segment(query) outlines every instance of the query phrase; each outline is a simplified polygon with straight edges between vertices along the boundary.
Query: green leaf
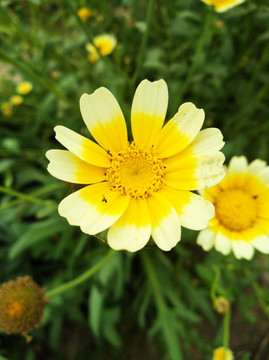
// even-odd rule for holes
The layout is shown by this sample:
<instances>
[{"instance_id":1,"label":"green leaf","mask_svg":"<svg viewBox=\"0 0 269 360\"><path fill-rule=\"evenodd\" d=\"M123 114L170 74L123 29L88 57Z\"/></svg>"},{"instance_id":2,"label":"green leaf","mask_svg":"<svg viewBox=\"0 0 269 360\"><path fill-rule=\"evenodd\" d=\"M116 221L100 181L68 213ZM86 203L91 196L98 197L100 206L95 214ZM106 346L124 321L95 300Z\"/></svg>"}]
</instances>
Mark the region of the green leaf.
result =
<instances>
[{"instance_id":1,"label":"green leaf","mask_svg":"<svg viewBox=\"0 0 269 360\"><path fill-rule=\"evenodd\" d=\"M61 219L57 217L58 218L53 218L42 221L32 225L33 226L19 238L11 247L9 253L9 259L13 259L21 253L27 249L35 245L41 241L46 239L49 237L54 235L66 227L66 223Z\"/></svg>"},{"instance_id":2,"label":"green leaf","mask_svg":"<svg viewBox=\"0 0 269 360\"><path fill-rule=\"evenodd\" d=\"M99 338L100 336L100 332L102 317L102 312L104 300L104 294L102 294L97 286L92 286L89 296L88 305L88 321L95 336Z\"/></svg>"}]
</instances>

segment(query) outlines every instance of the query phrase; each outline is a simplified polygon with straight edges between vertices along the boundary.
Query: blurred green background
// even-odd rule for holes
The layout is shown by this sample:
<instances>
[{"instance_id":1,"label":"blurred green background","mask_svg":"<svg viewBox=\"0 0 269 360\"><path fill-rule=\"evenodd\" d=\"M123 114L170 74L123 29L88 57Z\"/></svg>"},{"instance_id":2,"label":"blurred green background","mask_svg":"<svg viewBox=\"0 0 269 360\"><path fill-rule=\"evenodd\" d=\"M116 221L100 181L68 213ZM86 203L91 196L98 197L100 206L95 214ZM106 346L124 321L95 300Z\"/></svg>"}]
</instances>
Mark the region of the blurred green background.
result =
<instances>
[{"instance_id":1,"label":"blurred green background","mask_svg":"<svg viewBox=\"0 0 269 360\"><path fill-rule=\"evenodd\" d=\"M246 155L250 161L256 158L268 161L269 119L269 0L250 0L222 14L217 13L199 0L95 0L91 1L51 0L2 0L0 4L0 178L0 283L27 274L43 287L51 289L76 277L93 266L105 256L110 249L99 238L86 235L58 215L56 204L74 189L48 174L45 152L52 148L62 148L55 139L53 127L60 124L90 137L79 113L78 100L84 92L90 93L100 86L108 87L118 100L129 124L132 98L139 82L145 78L152 80L165 79L169 89L169 105L167 119L171 118L183 102L190 101L206 112L205 127L218 127L223 133L226 144L223 150L228 161L234 155ZM269 352L268 339L269 290L268 257L257 253L252 261L236 260L233 255L225 256L213 251L206 253L196 244L197 232L184 230L181 243L168 254L156 248L147 248L136 254L116 252L102 268L80 286L51 298L46 308L42 326L32 332L33 339L28 345L23 337L0 333L0 360L77 360L194 359L198 360L211 359L213 349L221 345L223 318L213 310L210 292L214 283L219 295L226 296L232 303L230 346L234 352L236 360L266 360ZM117 46L110 55L102 57L95 63L89 62L85 45L96 36L104 33L113 34L117 40ZM25 80L34 86L29 93L22 95L23 100L20 105L10 105L10 98L17 93L17 85ZM93 12L87 20L79 19L76 11L85 6Z\"/></svg>"}]
</instances>

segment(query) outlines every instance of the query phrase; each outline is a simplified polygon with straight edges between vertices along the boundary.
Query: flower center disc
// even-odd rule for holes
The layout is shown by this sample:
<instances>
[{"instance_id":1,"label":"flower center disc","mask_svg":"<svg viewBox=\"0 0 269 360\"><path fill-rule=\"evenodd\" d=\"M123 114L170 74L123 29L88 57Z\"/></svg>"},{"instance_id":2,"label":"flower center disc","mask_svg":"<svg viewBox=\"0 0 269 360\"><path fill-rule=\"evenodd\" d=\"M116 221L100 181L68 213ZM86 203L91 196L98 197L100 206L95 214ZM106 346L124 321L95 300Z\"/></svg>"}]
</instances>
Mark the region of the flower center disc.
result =
<instances>
[{"instance_id":1,"label":"flower center disc","mask_svg":"<svg viewBox=\"0 0 269 360\"><path fill-rule=\"evenodd\" d=\"M251 227L254 222L256 218L257 213L257 209L255 199L250 195L241 190L237 189L229 189L231 190L226 190L220 193L216 200L215 207L216 215L222 225L223 225L230 230L235 231L240 231Z\"/></svg>"},{"instance_id":2,"label":"flower center disc","mask_svg":"<svg viewBox=\"0 0 269 360\"><path fill-rule=\"evenodd\" d=\"M153 149L142 149L133 142L127 149L112 157L111 161L111 165L107 170L106 174L107 180L111 185L112 188L121 192L125 195L129 195L135 198L146 198L150 196L151 192L157 192L163 185L164 164L163 164L162 160L158 159L154 153Z\"/></svg>"},{"instance_id":3,"label":"flower center disc","mask_svg":"<svg viewBox=\"0 0 269 360\"><path fill-rule=\"evenodd\" d=\"M23 306L21 302L14 300L9 305L7 311L9 315L13 318L14 317L20 317L23 311Z\"/></svg>"}]
</instances>

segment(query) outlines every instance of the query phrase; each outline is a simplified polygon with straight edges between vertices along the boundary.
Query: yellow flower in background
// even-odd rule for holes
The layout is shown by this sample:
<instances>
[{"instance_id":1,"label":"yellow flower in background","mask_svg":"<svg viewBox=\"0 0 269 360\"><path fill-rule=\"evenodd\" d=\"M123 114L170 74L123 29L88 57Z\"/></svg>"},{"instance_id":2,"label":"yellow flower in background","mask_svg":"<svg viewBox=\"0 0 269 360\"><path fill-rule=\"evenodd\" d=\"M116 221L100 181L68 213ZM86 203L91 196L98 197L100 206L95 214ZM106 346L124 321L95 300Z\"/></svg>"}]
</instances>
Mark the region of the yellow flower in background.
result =
<instances>
[{"instance_id":1,"label":"yellow flower in background","mask_svg":"<svg viewBox=\"0 0 269 360\"><path fill-rule=\"evenodd\" d=\"M18 106L22 104L23 102L23 97L19 95L13 95L12 97L11 95L10 102L11 104L15 106Z\"/></svg>"},{"instance_id":2,"label":"yellow flower in background","mask_svg":"<svg viewBox=\"0 0 269 360\"><path fill-rule=\"evenodd\" d=\"M178 243L181 237L181 226L196 230L204 229L214 214L214 206L202 197L189 191L215 185L226 175L223 167L224 155L219 151L224 144L221 132L215 128L210 128L200 131L204 121L204 110L196 108L193 103L182 104L173 118L163 127L168 104L168 90L165 81L161 80L153 82L144 79L139 85L135 93L131 110L131 127L134 140L129 144L126 124L118 102L108 89L101 87L90 95L84 93L80 100L80 108L84 122L97 143L82 136L63 126L55 126L56 139L69 150L49 150L46 155L50 162L47 170L55 177L68 182L86 185L86 186L63 199L59 205L59 214L67 219L69 224L79 226L84 233L94 235L108 229L107 242L115 250L125 249L132 252L139 250L147 244L151 236L159 248L168 251Z\"/></svg>"},{"instance_id":3,"label":"yellow flower in background","mask_svg":"<svg viewBox=\"0 0 269 360\"><path fill-rule=\"evenodd\" d=\"M216 348L214 351L212 360L233 360L234 358L233 354L231 350L227 348L226 349L223 347L219 347L220 348Z\"/></svg>"},{"instance_id":4,"label":"yellow flower in background","mask_svg":"<svg viewBox=\"0 0 269 360\"><path fill-rule=\"evenodd\" d=\"M102 56L106 56L112 53L117 43L117 41L115 37L111 35L107 34L103 34L103 35L96 36L93 40L94 45L90 44L92 43L87 43L86 45L86 49L89 53L89 61L93 63L97 61L99 58L99 52Z\"/></svg>"},{"instance_id":5,"label":"yellow flower in background","mask_svg":"<svg viewBox=\"0 0 269 360\"><path fill-rule=\"evenodd\" d=\"M81 20L85 21L90 17L92 16L92 12L89 8L85 7L80 8L77 12L78 17L79 16Z\"/></svg>"},{"instance_id":6,"label":"yellow flower in background","mask_svg":"<svg viewBox=\"0 0 269 360\"><path fill-rule=\"evenodd\" d=\"M218 12L224 12L246 1L244 0L200 0L202 1L208 5L213 6L215 11Z\"/></svg>"},{"instance_id":7,"label":"yellow flower in background","mask_svg":"<svg viewBox=\"0 0 269 360\"><path fill-rule=\"evenodd\" d=\"M30 82L26 81L24 81L17 85L17 86L16 90L18 94L25 95L27 94L32 90L33 86Z\"/></svg>"},{"instance_id":8,"label":"yellow flower in background","mask_svg":"<svg viewBox=\"0 0 269 360\"><path fill-rule=\"evenodd\" d=\"M28 332L39 326L43 316L43 310L48 301L44 296L44 290L28 276L19 277L15 280L8 281L1 286L0 291L0 329L9 334L20 334L27 336Z\"/></svg>"},{"instance_id":9,"label":"yellow flower in background","mask_svg":"<svg viewBox=\"0 0 269 360\"><path fill-rule=\"evenodd\" d=\"M92 44L88 43L86 45L86 49L89 53L88 58L89 62L94 63L100 58L98 57L100 57L98 52L96 48Z\"/></svg>"},{"instance_id":10,"label":"yellow flower in background","mask_svg":"<svg viewBox=\"0 0 269 360\"><path fill-rule=\"evenodd\" d=\"M5 102L1 103L1 111L3 114L3 115L8 117L12 115L13 111L12 113L12 107L10 103L8 102Z\"/></svg>"},{"instance_id":11,"label":"yellow flower in background","mask_svg":"<svg viewBox=\"0 0 269 360\"><path fill-rule=\"evenodd\" d=\"M215 216L209 223L208 229L203 230L199 235L197 241L206 251L214 247L218 251L226 255L232 251L236 258L252 259L254 252L254 248L264 253L269 253L269 168L264 161L258 159L248 164L247 160L244 156L232 158L228 167L226 177L217 185L202 192L205 198L213 203L215 207Z\"/></svg>"}]
</instances>

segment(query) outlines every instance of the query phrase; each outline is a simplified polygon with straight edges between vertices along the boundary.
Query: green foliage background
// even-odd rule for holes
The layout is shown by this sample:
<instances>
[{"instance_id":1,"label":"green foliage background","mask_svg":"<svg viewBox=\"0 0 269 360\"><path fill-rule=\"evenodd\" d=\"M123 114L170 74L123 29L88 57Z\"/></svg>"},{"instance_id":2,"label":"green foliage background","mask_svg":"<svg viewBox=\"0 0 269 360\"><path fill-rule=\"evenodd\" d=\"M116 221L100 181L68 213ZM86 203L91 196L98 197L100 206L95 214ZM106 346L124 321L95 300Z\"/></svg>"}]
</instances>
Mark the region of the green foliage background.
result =
<instances>
[{"instance_id":1,"label":"green foliage background","mask_svg":"<svg viewBox=\"0 0 269 360\"><path fill-rule=\"evenodd\" d=\"M0 113L0 174L1 178L0 229L0 283L27 274L49 291L73 279L105 259L104 265L82 284L58 295L52 296L46 309L42 326L32 332L34 339L28 345L21 336L9 336L0 332L0 360L123 359L211 359L213 349L221 345L223 318L214 311L210 293L226 296L232 303L231 325L233 330L233 313L239 313L243 328L253 325L259 328L256 308L264 310L264 320L269 313L268 270L268 257L257 253L252 261L238 261L232 255L224 256L213 251L206 253L196 244L197 232L184 230L181 243L168 254L150 246L136 254L118 252L108 255L109 249L99 238L85 235L58 215L57 206L58 202L74 189L48 174L45 153L48 149L61 147L54 138L53 127L60 124L89 136L79 113L78 100L83 92L91 93L100 86L108 87L118 100L129 124L131 103L136 86L144 77L150 80L165 79L169 89L169 105L167 119L172 117L181 103L189 100L206 112L205 126L220 127L226 142L224 149L227 161L234 155L246 155L250 161L258 157L268 162L269 118L269 0L249 1L220 15L198 0L114 0L73 1L69 0L2 0L0 4L0 102L8 101L16 91L16 84L24 79L33 83L33 90L25 96L23 104L13 108L11 117ZM118 44L113 53L94 64L89 64L85 44L94 36L108 32L116 36ZM231 346L237 359L246 360L254 358L258 343L243 343L231 336ZM85 5L94 11L94 15L83 23L76 15L76 10Z\"/></svg>"}]
</instances>

